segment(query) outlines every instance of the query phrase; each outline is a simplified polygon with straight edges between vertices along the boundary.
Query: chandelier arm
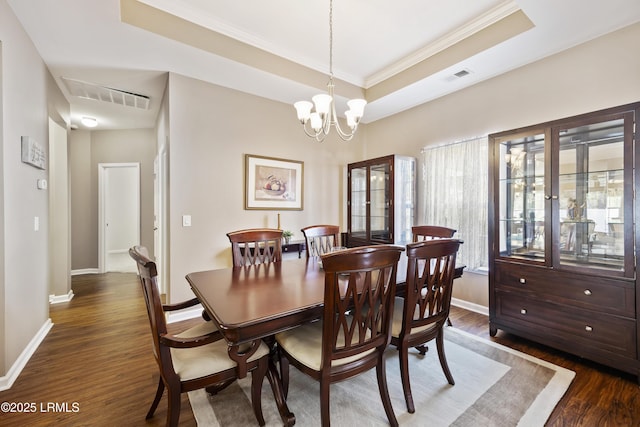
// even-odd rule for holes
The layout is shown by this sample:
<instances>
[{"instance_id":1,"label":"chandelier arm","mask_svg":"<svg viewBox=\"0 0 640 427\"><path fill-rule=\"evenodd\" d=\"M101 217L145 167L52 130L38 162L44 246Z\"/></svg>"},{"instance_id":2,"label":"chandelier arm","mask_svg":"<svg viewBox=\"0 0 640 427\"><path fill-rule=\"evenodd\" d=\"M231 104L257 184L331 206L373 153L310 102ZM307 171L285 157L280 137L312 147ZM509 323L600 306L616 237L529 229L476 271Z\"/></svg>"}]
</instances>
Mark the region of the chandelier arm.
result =
<instances>
[{"instance_id":1,"label":"chandelier arm","mask_svg":"<svg viewBox=\"0 0 640 427\"><path fill-rule=\"evenodd\" d=\"M341 138L342 139L346 141L351 140L355 134L355 130L349 133L345 132L341 129L340 124L339 124L336 119L335 127L337 132Z\"/></svg>"},{"instance_id":2,"label":"chandelier arm","mask_svg":"<svg viewBox=\"0 0 640 427\"><path fill-rule=\"evenodd\" d=\"M340 125L336 111L335 106L335 102L332 102L331 109L332 117L332 121L340 138L346 141L346 140L350 140L353 136L354 132L348 133L343 131Z\"/></svg>"},{"instance_id":3,"label":"chandelier arm","mask_svg":"<svg viewBox=\"0 0 640 427\"><path fill-rule=\"evenodd\" d=\"M316 132L311 128L308 129L307 126L308 121L303 124L303 129L305 133L308 137L317 138L318 134L323 132Z\"/></svg>"}]
</instances>

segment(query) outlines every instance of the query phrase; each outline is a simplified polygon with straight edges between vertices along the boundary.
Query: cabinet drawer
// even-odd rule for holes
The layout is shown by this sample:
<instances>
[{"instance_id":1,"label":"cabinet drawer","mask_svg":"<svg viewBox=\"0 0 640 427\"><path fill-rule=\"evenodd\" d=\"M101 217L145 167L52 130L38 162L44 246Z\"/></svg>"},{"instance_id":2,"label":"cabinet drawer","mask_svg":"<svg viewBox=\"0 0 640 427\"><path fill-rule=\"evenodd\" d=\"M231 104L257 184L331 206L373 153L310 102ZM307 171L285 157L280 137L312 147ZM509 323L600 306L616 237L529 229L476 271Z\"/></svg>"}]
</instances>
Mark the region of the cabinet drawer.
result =
<instances>
[{"instance_id":1,"label":"cabinet drawer","mask_svg":"<svg viewBox=\"0 0 640 427\"><path fill-rule=\"evenodd\" d=\"M636 324L634 319L624 318L563 305L551 303L530 298L524 294L516 292L498 292L496 296L496 315L501 321L519 325L531 330L534 335L538 328L540 335L545 337L549 340L567 344L566 337L570 338L572 348L568 350L579 354L581 348L593 348L598 350L630 357L635 357L636 353L635 344Z\"/></svg>"},{"instance_id":2,"label":"cabinet drawer","mask_svg":"<svg viewBox=\"0 0 640 427\"><path fill-rule=\"evenodd\" d=\"M500 264L496 263L495 290L516 290L531 294L537 299L555 303L566 304L600 312L635 318L635 290L633 282L624 280L584 275L542 268L512 264Z\"/></svg>"}]
</instances>

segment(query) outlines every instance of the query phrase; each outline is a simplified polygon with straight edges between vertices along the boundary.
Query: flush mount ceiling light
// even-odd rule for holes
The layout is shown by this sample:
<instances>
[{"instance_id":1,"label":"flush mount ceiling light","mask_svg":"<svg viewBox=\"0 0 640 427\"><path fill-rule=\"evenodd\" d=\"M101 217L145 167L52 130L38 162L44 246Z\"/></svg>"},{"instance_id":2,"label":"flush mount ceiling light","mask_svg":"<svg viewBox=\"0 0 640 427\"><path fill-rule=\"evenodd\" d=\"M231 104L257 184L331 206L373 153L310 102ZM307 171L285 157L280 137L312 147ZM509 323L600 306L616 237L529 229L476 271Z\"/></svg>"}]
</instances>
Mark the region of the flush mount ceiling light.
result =
<instances>
[{"instance_id":1,"label":"flush mount ceiling light","mask_svg":"<svg viewBox=\"0 0 640 427\"><path fill-rule=\"evenodd\" d=\"M84 126L92 128L97 126L98 123L96 119L92 117L88 117L84 116L86 117L82 117L81 122Z\"/></svg>"},{"instance_id":2,"label":"flush mount ceiling light","mask_svg":"<svg viewBox=\"0 0 640 427\"><path fill-rule=\"evenodd\" d=\"M328 93L315 95L312 99L313 103L308 101L300 101L293 104L297 111L297 116L301 123L306 134L320 142L322 142L331 130L331 126L335 127L337 132L341 139L347 141L353 138L364 112L364 108L367 103L365 99L353 99L347 102L349 110L345 112L347 123L351 132L346 132L341 129L337 117L335 107L333 76L333 26L332 28L333 15L332 0L330 0L329 15L329 72ZM311 111L315 103L315 112Z\"/></svg>"}]
</instances>

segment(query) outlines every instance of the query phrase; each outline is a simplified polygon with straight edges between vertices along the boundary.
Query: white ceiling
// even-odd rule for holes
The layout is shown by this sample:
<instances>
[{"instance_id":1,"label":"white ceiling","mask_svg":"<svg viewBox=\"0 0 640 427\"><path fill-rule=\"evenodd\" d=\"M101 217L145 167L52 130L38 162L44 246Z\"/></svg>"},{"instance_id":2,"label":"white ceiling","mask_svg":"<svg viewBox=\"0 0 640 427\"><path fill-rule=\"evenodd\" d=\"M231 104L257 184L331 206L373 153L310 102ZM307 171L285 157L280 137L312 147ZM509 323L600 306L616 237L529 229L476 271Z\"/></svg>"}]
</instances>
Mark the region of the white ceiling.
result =
<instances>
[{"instance_id":1,"label":"white ceiling","mask_svg":"<svg viewBox=\"0 0 640 427\"><path fill-rule=\"evenodd\" d=\"M336 78L361 88L366 94L419 64L518 10L528 17L534 27L469 56L457 59L370 99L363 122L372 122L543 58L636 22L640 21L640 0L527 0L408 0L391 2L387 0L335 0L333 22L334 30L333 71ZM98 118L102 129L153 127L166 82L166 72L173 72L286 103L308 98L322 89L293 73L279 73L259 63L226 58L220 46L202 49L121 21L120 0L7 0L71 104L72 124L81 127L79 120L84 114ZM328 0L123 0L124 3L141 3L240 41L255 51L259 49L305 67L307 71L327 75L329 71ZM76 97L69 94L63 77L148 96L150 109L146 110ZM464 69L471 73L463 78L454 78L453 74ZM336 94L340 94L341 84L336 82ZM149 23L156 18L150 12Z\"/></svg>"}]
</instances>

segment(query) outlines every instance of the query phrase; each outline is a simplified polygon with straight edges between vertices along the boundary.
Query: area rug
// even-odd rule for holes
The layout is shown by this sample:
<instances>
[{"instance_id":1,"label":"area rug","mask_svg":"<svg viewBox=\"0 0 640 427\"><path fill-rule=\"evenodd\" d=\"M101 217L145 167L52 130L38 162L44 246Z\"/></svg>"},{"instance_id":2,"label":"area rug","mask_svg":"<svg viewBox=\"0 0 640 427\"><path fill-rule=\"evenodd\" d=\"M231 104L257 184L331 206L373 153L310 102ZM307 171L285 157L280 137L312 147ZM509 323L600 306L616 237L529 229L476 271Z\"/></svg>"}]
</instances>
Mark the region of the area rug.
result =
<instances>
[{"instance_id":1,"label":"area rug","mask_svg":"<svg viewBox=\"0 0 640 427\"><path fill-rule=\"evenodd\" d=\"M401 426L465 426L474 427L543 426L556 405L568 388L575 376L574 372L448 326L445 330L445 353L456 384L452 386L448 384L439 364L434 341L424 357L416 351L410 351L410 376L416 412L412 414L407 412L401 384L397 351L392 347L387 351L387 378L394 412ZM388 422L380 399L374 370L331 386L331 421L333 426L386 426ZM250 404L250 378L244 378L212 398L203 390L188 393L198 426L244 427L257 424ZM304 427L320 425L319 384L291 366L288 405L296 418L296 425ZM262 406L267 427L282 425L268 381L264 380Z\"/></svg>"}]
</instances>

